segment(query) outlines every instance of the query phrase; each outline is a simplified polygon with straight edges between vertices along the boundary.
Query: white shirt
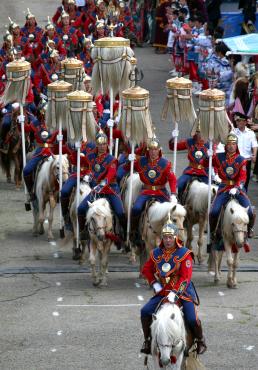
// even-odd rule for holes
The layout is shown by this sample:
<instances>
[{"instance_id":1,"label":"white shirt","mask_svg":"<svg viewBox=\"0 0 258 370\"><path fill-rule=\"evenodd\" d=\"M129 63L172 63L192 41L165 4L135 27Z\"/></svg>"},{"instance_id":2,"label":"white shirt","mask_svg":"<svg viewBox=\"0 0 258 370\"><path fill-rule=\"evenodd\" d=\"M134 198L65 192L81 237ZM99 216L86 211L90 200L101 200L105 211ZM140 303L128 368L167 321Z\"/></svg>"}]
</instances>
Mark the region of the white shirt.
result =
<instances>
[{"instance_id":1,"label":"white shirt","mask_svg":"<svg viewBox=\"0 0 258 370\"><path fill-rule=\"evenodd\" d=\"M246 159L251 159L253 153L252 152L252 148L258 147L258 145L256 137L254 133L251 129L247 128L246 127L244 131L240 131L238 128L234 128L234 132L238 138L238 146L241 157L242 156Z\"/></svg>"}]
</instances>

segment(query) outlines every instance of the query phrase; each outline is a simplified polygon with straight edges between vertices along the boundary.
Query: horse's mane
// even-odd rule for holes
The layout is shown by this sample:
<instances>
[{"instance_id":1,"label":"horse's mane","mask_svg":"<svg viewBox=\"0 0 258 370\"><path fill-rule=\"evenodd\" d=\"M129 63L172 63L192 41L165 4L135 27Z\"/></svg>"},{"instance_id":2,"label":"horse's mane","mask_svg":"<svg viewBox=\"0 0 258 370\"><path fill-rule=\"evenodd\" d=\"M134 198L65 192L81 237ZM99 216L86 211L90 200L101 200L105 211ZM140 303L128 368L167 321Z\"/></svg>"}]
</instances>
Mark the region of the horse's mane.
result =
<instances>
[{"instance_id":1,"label":"horse's mane","mask_svg":"<svg viewBox=\"0 0 258 370\"><path fill-rule=\"evenodd\" d=\"M158 203L160 202L155 202L150 208L149 215L150 213L150 221L154 223L163 221L164 219L168 217L168 213L172 211L174 208L173 215L176 216L181 217L185 217L186 215L186 211L184 207L182 205L170 202Z\"/></svg>"},{"instance_id":2,"label":"horse's mane","mask_svg":"<svg viewBox=\"0 0 258 370\"><path fill-rule=\"evenodd\" d=\"M112 217L112 215L110 205L108 201L104 198L99 198L93 202L91 207L89 207L87 214L87 223L88 223L94 214L108 218Z\"/></svg>"},{"instance_id":3,"label":"horse's mane","mask_svg":"<svg viewBox=\"0 0 258 370\"><path fill-rule=\"evenodd\" d=\"M247 224L249 223L249 219L248 215L247 210L243 207L234 199L230 200L226 207L224 217L224 224L226 225L228 224L231 225L233 221L236 224L244 223Z\"/></svg>"},{"instance_id":4,"label":"horse's mane","mask_svg":"<svg viewBox=\"0 0 258 370\"><path fill-rule=\"evenodd\" d=\"M154 341L156 341L157 337L162 338L167 338L167 336L172 343L177 339L181 338L185 342L185 331L183 323L183 320L179 307L173 304L167 303L161 307L156 316L157 318L153 322L151 326L152 334Z\"/></svg>"},{"instance_id":5,"label":"horse's mane","mask_svg":"<svg viewBox=\"0 0 258 370\"><path fill-rule=\"evenodd\" d=\"M191 185L188 193L186 203L194 206L194 211L200 213L207 212L208 200L208 185L204 183L197 180L194 180ZM212 185L212 193L213 197L216 194L218 186Z\"/></svg>"}]
</instances>

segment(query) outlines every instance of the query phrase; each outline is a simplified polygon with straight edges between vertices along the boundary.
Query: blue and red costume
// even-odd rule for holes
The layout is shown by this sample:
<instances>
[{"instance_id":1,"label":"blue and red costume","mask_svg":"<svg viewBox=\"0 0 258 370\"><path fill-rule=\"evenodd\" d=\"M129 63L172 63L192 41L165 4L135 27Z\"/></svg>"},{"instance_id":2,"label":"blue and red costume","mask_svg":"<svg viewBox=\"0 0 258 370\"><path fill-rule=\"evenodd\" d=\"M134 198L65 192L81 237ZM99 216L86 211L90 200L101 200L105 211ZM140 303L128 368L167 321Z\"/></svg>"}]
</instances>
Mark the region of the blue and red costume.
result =
<instances>
[{"instance_id":1,"label":"blue and red costume","mask_svg":"<svg viewBox=\"0 0 258 370\"><path fill-rule=\"evenodd\" d=\"M225 206L230 199L230 195L229 193L232 188L237 188L239 192L233 197L238 200L239 204L246 209L248 206L248 215L250 220L253 220L253 212L250 201L245 191L244 186L246 179L246 162L245 158L240 155L238 149L237 152L232 155L226 152L216 154L213 158L213 165L218 174L222 181L221 182L216 196L212 204L212 205L209 217L210 223L211 233L214 232L217 225L219 215L221 210L223 206Z\"/></svg>"},{"instance_id":2,"label":"blue and red costume","mask_svg":"<svg viewBox=\"0 0 258 370\"><path fill-rule=\"evenodd\" d=\"M178 193L181 194L183 193L188 183L193 177L197 177L201 182L208 184L208 171L209 161L208 154L209 144L204 142L203 140L197 140L196 135L195 137L184 140L178 142L177 147L177 151L184 150L188 150L188 155L189 165L185 168L182 175L177 179L177 183ZM169 141L169 146L170 150L174 151L174 143L173 139Z\"/></svg>"},{"instance_id":3,"label":"blue and red costume","mask_svg":"<svg viewBox=\"0 0 258 370\"><path fill-rule=\"evenodd\" d=\"M77 183L77 151L67 147L67 151L69 155L69 161L72 166L74 170L62 187L61 194L61 200L62 212L64 219L68 213L69 207L70 197L73 189ZM82 178L86 175L90 173L89 165L86 159L86 155L95 149L95 143L87 143L82 145L81 149L80 166L80 178Z\"/></svg>"},{"instance_id":4,"label":"blue and red costume","mask_svg":"<svg viewBox=\"0 0 258 370\"><path fill-rule=\"evenodd\" d=\"M150 158L148 152L145 156L141 156L140 158L135 160L135 171L139 173L140 179L143 183L143 188L140 194L137 198L132 209L132 217L139 217L147 201L154 198L161 203L166 202L170 200L170 196L166 188L166 184L168 183L170 188L171 193L176 193L176 177L172 171L171 166L171 162L164 158L160 154L159 158L153 161ZM129 164L125 165L129 167Z\"/></svg>"},{"instance_id":5,"label":"blue and red costume","mask_svg":"<svg viewBox=\"0 0 258 370\"><path fill-rule=\"evenodd\" d=\"M148 281L151 286L158 280L162 287L161 291L153 296L141 309L141 318L151 318L160 302L172 291L179 297L178 302L182 305L185 319L190 328L195 328L199 323L195 308L195 304L198 304L198 300L196 294L195 289L191 281L192 276L193 256L192 251L182 246L176 238L176 247L171 249L172 250L164 248L163 241L158 247L151 251L150 257L143 267L142 274ZM170 270L162 268L165 264L166 267L170 265Z\"/></svg>"},{"instance_id":6,"label":"blue and red costume","mask_svg":"<svg viewBox=\"0 0 258 370\"><path fill-rule=\"evenodd\" d=\"M85 198L81 203L78 208L78 216L80 232L84 230L85 226L85 221L87 212L89 207L88 202L93 202L97 198L105 198L109 201L112 208L120 221L125 219L125 215L120 193L120 190L116 180L117 162L116 158L108 153L104 153L98 156L98 148L92 151L85 157L91 172L92 177L91 186L96 189L89 194Z\"/></svg>"}]
</instances>

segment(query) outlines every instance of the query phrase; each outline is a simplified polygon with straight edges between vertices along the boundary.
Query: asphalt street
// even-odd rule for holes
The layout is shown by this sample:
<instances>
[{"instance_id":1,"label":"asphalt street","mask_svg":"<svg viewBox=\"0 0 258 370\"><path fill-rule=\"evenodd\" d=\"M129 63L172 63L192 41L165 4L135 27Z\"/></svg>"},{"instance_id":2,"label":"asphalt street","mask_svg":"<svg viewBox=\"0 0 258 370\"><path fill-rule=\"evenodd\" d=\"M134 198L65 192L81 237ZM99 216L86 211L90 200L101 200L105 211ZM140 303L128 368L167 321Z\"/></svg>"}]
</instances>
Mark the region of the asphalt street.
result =
<instances>
[{"instance_id":1,"label":"asphalt street","mask_svg":"<svg viewBox=\"0 0 258 370\"><path fill-rule=\"evenodd\" d=\"M139 350L143 339L139 318L140 307L150 298L152 292L138 277L138 265L131 265L127 256L115 250L111 252L108 278L109 282L108 288L93 288L88 263L81 267L72 259L71 244L63 245L58 238L58 212L55 213L54 233L56 238L54 242L48 243L46 235L36 238L32 237L32 213L24 210L24 195L22 191L16 191L14 184L7 184L3 174L0 174L0 325L0 370L145 370ZM252 240L252 251L248 254L242 254L238 275L239 289L229 290L226 286L226 262L223 262L222 280L218 285L214 285L212 276L207 273L206 263L194 267L193 280L197 288L201 302L199 313L204 327L208 350L201 359L208 370L256 370L258 361L257 350L258 345L257 338L258 323L257 310L258 295L257 288L258 278L257 274L258 262L257 239ZM157 129L157 135L161 141L165 155L172 160L167 144L173 127L170 122L160 122L160 116L165 96L165 83L168 78L169 63L167 55L154 55L152 48L136 49L136 56L145 75L142 86L150 91L152 117ZM1 32L9 14L20 24L24 17L22 11L29 7L38 17L40 23L53 13L57 4L48 0L42 3L9 0L0 13ZM185 152L178 155L177 174L180 175L187 162ZM251 183L249 194L254 205L258 206L257 183ZM180 127L180 137L187 137L190 131L190 127Z\"/></svg>"}]
</instances>

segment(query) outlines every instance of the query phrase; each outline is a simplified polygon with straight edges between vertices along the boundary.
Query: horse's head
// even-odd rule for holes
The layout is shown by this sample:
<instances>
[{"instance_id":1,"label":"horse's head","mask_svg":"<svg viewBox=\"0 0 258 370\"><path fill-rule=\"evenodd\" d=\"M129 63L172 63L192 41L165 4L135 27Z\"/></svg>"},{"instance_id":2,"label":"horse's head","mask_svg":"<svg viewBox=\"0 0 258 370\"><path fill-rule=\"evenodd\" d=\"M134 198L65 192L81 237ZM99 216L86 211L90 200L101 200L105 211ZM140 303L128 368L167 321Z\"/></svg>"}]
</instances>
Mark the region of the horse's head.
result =
<instances>
[{"instance_id":1,"label":"horse's head","mask_svg":"<svg viewBox=\"0 0 258 370\"><path fill-rule=\"evenodd\" d=\"M249 222L248 211L248 207L244 208L239 205L240 206L236 209L233 207L230 208L230 212L232 216L231 223L234 240L237 247L242 247L244 244L246 240L247 231L247 227Z\"/></svg>"},{"instance_id":2,"label":"horse's head","mask_svg":"<svg viewBox=\"0 0 258 370\"><path fill-rule=\"evenodd\" d=\"M178 235L179 239L183 241L185 240L184 222L186 215L186 210L183 206L179 204L174 204L176 205L172 205L172 207L169 212L171 221L177 226L179 232Z\"/></svg>"},{"instance_id":3,"label":"horse's head","mask_svg":"<svg viewBox=\"0 0 258 370\"><path fill-rule=\"evenodd\" d=\"M89 229L90 233L94 235L99 241L103 242L106 238L106 233L111 231L112 227L112 215L109 205L108 207L108 202L104 199L98 199L98 200L92 203L88 202L89 208L87 215L87 222ZM103 203L101 202L105 202L105 204Z\"/></svg>"},{"instance_id":4,"label":"horse's head","mask_svg":"<svg viewBox=\"0 0 258 370\"><path fill-rule=\"evenodd\" d=\"M167 303L163 306L162 306L156 315L153 315L153 322L151 327L152 335L152 353L158 355L160 364L165 367L172 363L178 362L177 363L179 369L183 357L183 353L185 346L185 332L182 315L178 306L174 304Z\"/></svg>"},{"instance_id":5,"label":"horse's head","mask_svg":"<svg viewBox=\"0 0 258 370\"><path fill-rule=\"evenodd\" d=\"M63 183L68 179L69 175L69 162L67 156L67 154L63 154L61 163L62 165L62 183ZM54 160L53 167L54 176L59 180L60 174L60 165L59 158L58 154L53 156Z\"/></svg>"}]
</instances>

